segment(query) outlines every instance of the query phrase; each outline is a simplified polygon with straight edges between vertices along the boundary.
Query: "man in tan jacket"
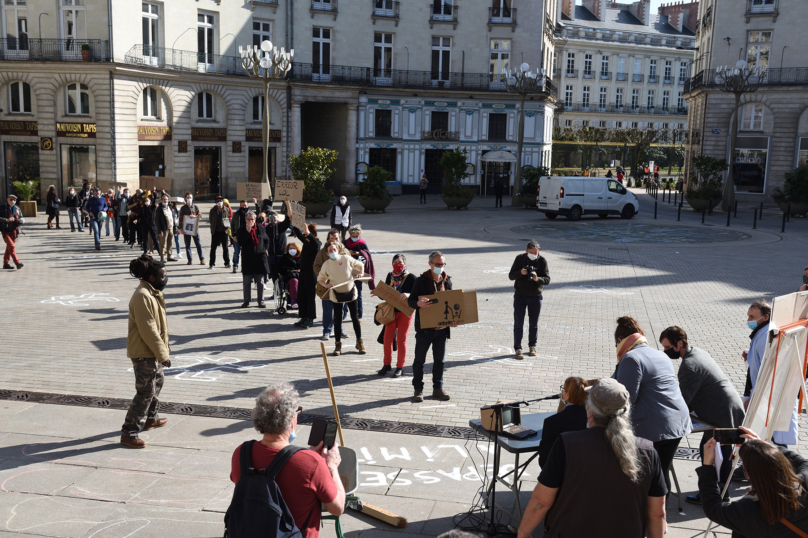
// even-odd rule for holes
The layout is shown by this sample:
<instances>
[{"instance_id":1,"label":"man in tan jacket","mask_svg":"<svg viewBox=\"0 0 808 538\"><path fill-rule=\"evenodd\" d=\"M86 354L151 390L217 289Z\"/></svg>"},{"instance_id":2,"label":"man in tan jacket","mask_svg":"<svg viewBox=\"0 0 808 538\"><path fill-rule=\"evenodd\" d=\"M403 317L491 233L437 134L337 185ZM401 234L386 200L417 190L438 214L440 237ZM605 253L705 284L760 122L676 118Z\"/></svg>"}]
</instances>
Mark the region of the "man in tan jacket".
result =
<instances>
[{"instance_id":1,"label":"man in tan jacket","mask_svg":"<svg viewBox=\"0 0 808 538\"><path fill-rule=\"evenodd\" d=\"M121 443L132 448L143 448L147 445L138 436L140 432L163 426L167 423L167 418L158 418L159 396L164 380L163 367L170 367L170 351L165 302L162 291L168 280L165 267L162 262L156 262L149 256L144 254L130 263L130 273L142 281L130 299L127 344L127 354L132 361L136 384L136 394L131 403L122 428Z\"/></svg>"},{"instance_id":2,"label":"man in tan jacket","mask_svg":"<svg viewBox=\"0 0 808 538\"><path fill-rule=\"evenodd\" d=\"M315 276L319 275L325 261L329 259L327 251L328 243L333 242L340 244L339 255L349 255L349 251L340 241L340 231L336 229L331 229L328 234L327 239L322 248L316 256L313 266ZM333 327L333 303L329 300L323 299L328 290L317 281L316 294L322 299L323 323L323 332L322 341L329 341ZM343 307L342 312L338 315L343 315L347 313L347 308ZM340 338L348 338L347 334L343 331Z\"/></svg>"}]
</instances>

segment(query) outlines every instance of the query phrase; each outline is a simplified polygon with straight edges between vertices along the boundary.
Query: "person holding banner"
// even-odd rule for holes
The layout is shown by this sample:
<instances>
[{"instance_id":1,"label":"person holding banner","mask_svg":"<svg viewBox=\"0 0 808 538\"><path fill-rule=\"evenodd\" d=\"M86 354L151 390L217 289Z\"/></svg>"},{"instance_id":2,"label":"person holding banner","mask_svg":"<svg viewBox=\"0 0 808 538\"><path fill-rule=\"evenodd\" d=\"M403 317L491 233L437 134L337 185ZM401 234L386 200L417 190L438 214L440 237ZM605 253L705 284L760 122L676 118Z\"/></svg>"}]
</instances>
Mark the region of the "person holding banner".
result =
<instances>
[{"instance_id":1,"label":"person holding banner","mask_svg":"<svg viewBox=\"0 0 808 538\"><path fill-rule=\"evenodd\" d=\"M397 364L393 377L402 377L405 362L407 349L406 341L412 320L413 318L396 309L394 320L386 324L384 330L384 348L383 367L378 371L378 375L383 376L392 370L393 341L397 342ZM408 272L406 264L406 255L397 253L392 260L393 271L386 276L385 283L401 294L400 298L403 302L408 300L416 279L414 275Z\"/></svg>"},{"instance_id":2,"label":"person holding banner","mask_svg":"<svg viewBox=\"0 0 808 538\"><path fill-rule=\"evenodd\" d=\"M314 261L320 251L321 243L317 236L316 223L312 222L300 229L293 227L293 233L303 245L299 260L300 269L298 287L298 313L300 320L294 325L301 328L313 327L316 317L316 285L317 275L314 270Z\"/></svg>"}]
</instances>

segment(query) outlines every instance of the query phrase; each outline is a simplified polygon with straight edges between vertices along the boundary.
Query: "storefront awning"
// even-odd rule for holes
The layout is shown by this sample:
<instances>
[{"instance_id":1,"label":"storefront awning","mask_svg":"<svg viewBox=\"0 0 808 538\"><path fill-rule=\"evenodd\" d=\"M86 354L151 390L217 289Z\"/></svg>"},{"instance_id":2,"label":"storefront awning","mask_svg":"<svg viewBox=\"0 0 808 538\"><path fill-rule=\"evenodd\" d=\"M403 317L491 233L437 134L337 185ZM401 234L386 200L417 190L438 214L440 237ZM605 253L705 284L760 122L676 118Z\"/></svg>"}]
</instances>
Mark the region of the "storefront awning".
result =
<instances>
[{"instance_id":1,"label":"storefront awning","mask_svg":"<svg viewBox=\"0 0 808 538\"><path fill-rule=\"evenodd\" d=\"M496 151L491 151L487 153L481 157L481 161L486 162L509 162L516 163L516 157L512 153L502 150Z\"/></svg>"}]
</instances>

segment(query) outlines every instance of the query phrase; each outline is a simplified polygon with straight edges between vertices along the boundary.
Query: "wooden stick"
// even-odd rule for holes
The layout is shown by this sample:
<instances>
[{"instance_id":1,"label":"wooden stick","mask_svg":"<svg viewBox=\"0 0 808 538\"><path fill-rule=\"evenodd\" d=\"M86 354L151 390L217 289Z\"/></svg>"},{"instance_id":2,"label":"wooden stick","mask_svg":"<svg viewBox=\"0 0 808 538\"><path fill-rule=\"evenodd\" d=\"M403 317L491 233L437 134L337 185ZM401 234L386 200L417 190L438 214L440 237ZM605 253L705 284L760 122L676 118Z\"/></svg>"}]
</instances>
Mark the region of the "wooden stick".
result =
<instances>
[{"instance_id":1,"label":"wooden stick","mask_svg":"<svg viewBox=\"0 0 808 538\"><path fill-rule=\"evenodd\" d=\"M387 523L399 528L406 528L407 524L407 519L380 508L367 504L363 502L361 512L369 516Z\"/></svg>"},{"instance_id":2,"label":"wooden stick","mask_svg":"<svg viewBox=\"0 0 808 538\"><path fill-rule=\"evenodd\" d=\"M338 425L338 431L341 446L346 446L344 440L338 409L336 402L334 390L325 346L323 342L320 343L326 372L332 403L335 419Z\"/></svg>"}]
</instances>

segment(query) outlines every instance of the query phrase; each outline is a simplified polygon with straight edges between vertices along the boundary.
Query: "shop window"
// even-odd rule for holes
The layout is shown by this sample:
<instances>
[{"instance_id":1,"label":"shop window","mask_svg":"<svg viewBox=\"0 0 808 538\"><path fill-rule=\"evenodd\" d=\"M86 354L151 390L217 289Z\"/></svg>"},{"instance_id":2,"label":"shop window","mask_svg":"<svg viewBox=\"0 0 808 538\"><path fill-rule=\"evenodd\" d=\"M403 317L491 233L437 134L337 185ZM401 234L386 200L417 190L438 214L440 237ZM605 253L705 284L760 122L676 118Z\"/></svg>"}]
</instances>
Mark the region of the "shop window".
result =
<instances>
[{"instance_id":1,"label":"shop window","mask_svg":"<svg viewBox=\"0 0 808 538\"><path fill-rule=\"evenodd\" d=\"M39 148L38 144L34 143L4 142L7 185L15 181L29 181L34 179L40 177L40 167ZM40 189L35 189L35 200L39 200L40 194Z\"/></svg>"},{"instance_id":2,"label":"shop window","mask_svg":"<svg viewBox=\"0 0 808 538\"><path fill-rule=\"evenodd\" d=\"M769 137L755 136L742 136L738 138L733 163L733 175L736 192L756 193L761 194L765 192L768 156Z\"/></svg>"},{"instance_id":3,"label":"shop window","mask_svg":"<svg viewBox=\"0 0 808 538\"><path fill-rule=\"evenodd\" d=\"M375 112L375 137L388 137L392 136L392 110L383 110L377 109Z\"/></svg>"},{"instance_id":4,"label":"shop window","mask_svg":"<svg viewBox=\"0 0 808 538\"><path fill-rule=\"evenodd\" d=\"M371 148L369 151L369 163L368 161L369 167L378 166L390 172L395 179L396 175L396 166L397 150L394 148Z\"/></svg>"},{"instance_id":5,"label":"shop window","mask_svg":"<svg viewBox=\"0 0 808 538\"><path fill-rule=\"evenodd\" d=\"M799 139L799 149L798 153L797 160L795 167L808 165L808 138L803 137Z\"/></svg>"},{"instance_id":6,"label":"shop window","mask_svg":"<svg viewBox=\"0 0 808 538\"><path fill-rule=\"evenodd\" d=\"M9 109L11 113L32 113L31 100L31 90L30 85L24 82L12 82L9 87Z\"/></svg>"},{"instance_id":7,"label":"shop window","mask_svg":"<svg viewBox=\"0 0 808 538\"><path fill-rule=\"evenodd\" d=\"M203 120L215 120L214 111L214 95L210 92L203 92L198 95L197 105L198 119Z\"/></svg>"},{"instance_id":8,"label":"shop window","mask_svg":"<svg viewBox=\"0 0 808 538\"><path fill-rule=\"evenodd\" d=\"M155 88L149 87L143 90L143 115L145 118L160 119L160 98L159 91Z\"/></svg>"},{"instance_id":9,"label":"shop window","mask_svg":"<svg viewBox=\"0 0 808 538\"><path fill-rule=\"evenodd\" d=\"M77 83L71 83L66 88L66 94L67 114L72 115L90 115L90 103L88 85Z\"/></svg>"},{"instance_id":10,"label":"shop window","mask_svg":"<svg viewBox=\"0 0 808 538\"><path fill-rule=\"evenodd\" d=\"M506 141L507 125L507 114L489 114L488 136L488 140L502 141Z\"/></svg>"},{"instance_id":11,"label":"shop window","mask_svg":"<svg viewBox=\"0 0 808 538\"><path fill-rule=\"evenodd\" d=\"M75 145L63 144L60 146L62 175L62 186L65 191L69 186L80 187L82 184L82 180L86 179L91 183L95 183L96 179L96 147L92 145Z\"/></svg>"}]
</instances>

